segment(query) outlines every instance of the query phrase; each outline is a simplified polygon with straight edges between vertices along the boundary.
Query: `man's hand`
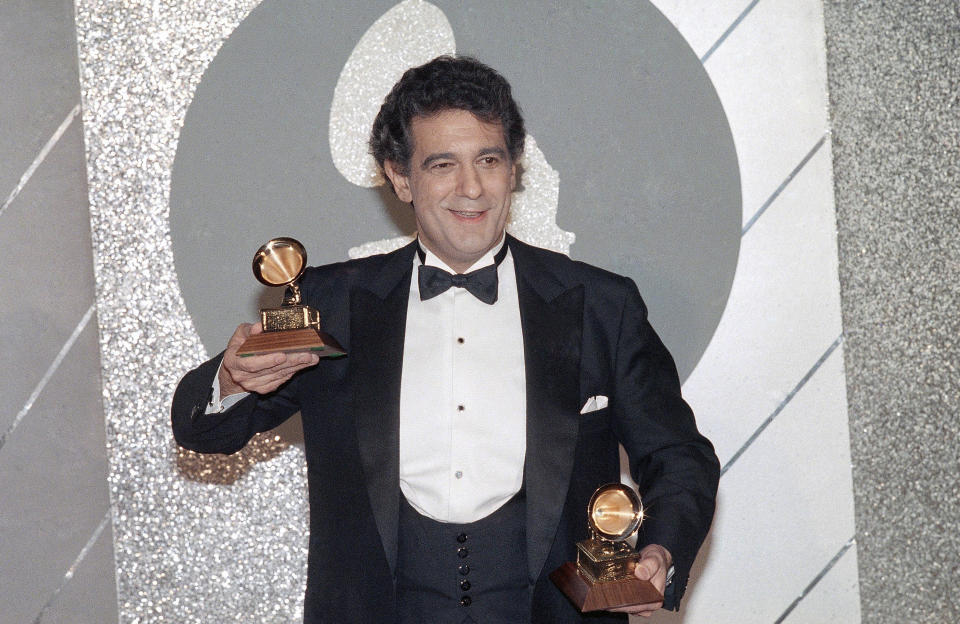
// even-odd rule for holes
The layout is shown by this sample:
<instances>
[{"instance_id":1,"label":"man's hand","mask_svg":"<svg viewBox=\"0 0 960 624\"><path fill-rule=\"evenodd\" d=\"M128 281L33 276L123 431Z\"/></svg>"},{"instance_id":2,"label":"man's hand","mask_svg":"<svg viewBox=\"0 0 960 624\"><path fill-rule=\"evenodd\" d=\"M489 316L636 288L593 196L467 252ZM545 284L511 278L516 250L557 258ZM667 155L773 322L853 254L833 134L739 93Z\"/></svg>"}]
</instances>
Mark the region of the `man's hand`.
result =
<instances>
[{"instance_id":1,"label":"man's hand","mask_svg":"<svg viewBox=\"0 0 960 624\"><path fill-rule=\"evenodd\" d=\"M271 392L287 381L298 371L318 363L320 357L313 353L272 353L241 358L235 353L249 336L262 333L262 327L260 323L253 324L245 323L238 327L228 342L219 375L220 391L221 397L242 392L252 392L263 394Z\"/></svg>"},{"instance_id":2,"label":"man's hand","mask_svg":"<svg viewBox=\"0 0 960 624\"><path fill-rule=\"evenodd\" d=\"M672 556L663 546L652 544L643 548L640 552L641 558L638 562L634 572L635 576L641 580L649 580L659 592L663 594L666 584L666 575L672 563ZM616 612L623 612L644 617L651 617L653 613L662 607L663 602L656 602L619 608L610 610Z\"/></svg>"}]
</instances>

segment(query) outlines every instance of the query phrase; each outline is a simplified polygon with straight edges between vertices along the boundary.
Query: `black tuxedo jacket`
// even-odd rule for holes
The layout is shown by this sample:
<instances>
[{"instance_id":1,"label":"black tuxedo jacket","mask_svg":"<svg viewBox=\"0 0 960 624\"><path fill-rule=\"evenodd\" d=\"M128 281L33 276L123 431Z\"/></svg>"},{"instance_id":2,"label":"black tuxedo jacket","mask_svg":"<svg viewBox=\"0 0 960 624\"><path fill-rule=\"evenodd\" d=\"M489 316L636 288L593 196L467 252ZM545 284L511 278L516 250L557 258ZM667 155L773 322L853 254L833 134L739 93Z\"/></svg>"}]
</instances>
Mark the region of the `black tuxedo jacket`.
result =
<instances>
[{"instance_id":1,"label":"black tuxedo jacket","mask_svg":"<svg viewBox=\"0 0 960 624\"><path fill-rule=\"evenodd\" d=\"M601 484L620 481L618 441L625 447L647 511L638 544L659 543L673 554L676 571L664 607L677 608L692 562L712 520L719 467L711 444L698 432L690 409L683 400L673 360L647 321L646 309L632 280L508 238L516 269L523 335L527 391L527 446L525 464L527 557L532 591L531 622L581 622L581 616L546 577L563 562L575 560L575 542L587 537L586 508L591 494ZM308 269L301 283L304 302L320 310L326 331L337 337L349 354L300 373L273 394L251 395L223 414L203 414L221 355L185 375L173 399L173 431L179 444L195 451L229 453L241 449L255 433L272 429L299 409L302 415L309 486L310 528L305 622L394 622L399 496L399 402L406 313L416 242L390 254ZM579 413L589 396L608 396L608 407L585 414Z\"/></svg>"}]
</instances>

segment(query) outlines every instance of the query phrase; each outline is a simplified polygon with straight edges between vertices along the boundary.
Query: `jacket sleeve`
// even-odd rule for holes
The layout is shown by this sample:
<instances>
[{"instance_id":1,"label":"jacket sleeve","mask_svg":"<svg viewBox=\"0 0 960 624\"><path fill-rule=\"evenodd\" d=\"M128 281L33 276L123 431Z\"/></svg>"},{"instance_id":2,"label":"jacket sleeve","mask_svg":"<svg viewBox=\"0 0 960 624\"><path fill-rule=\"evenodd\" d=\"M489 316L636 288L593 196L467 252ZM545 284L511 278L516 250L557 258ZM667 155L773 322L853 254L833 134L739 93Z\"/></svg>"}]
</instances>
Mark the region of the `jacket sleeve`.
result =
<instances>
[{"instance_id":1,"label":"jacket sleeve","mask_svg":"<svg viewBox=\"0 0 960 624\"><path fill-rule=\"evenodd\" d=\"M212 391L212 383L218 372L223 353L185 374L176 388L172 402L171 415L174 438L181 447L198 452L230 454L241 450L256 433L270 430L283 422L299 409L294 396L297 376L273 392L267 395L251 394L230 408L220 413L205 414Z\"/></svg>"},{"instance_id":2,"label":"jacket sleeve","mask_svg":"<svg viewBox=\"0 0 960 624\"><path fill-rule=\"evenodd\" d=\"M692 411L681 396L680 383L673 359L647 320L647 310L634 284L632 280L622 310L616 350L614 400L614 431L629 456L631 474L638 485L646 512L638 540L638 548L648 544L660 544L672 553L675 575L665 594L664 608L678 610L695 556L708 531L713 517L719 476L719 463L711 443L698 431Z\"/></svg>"}]
</instances>

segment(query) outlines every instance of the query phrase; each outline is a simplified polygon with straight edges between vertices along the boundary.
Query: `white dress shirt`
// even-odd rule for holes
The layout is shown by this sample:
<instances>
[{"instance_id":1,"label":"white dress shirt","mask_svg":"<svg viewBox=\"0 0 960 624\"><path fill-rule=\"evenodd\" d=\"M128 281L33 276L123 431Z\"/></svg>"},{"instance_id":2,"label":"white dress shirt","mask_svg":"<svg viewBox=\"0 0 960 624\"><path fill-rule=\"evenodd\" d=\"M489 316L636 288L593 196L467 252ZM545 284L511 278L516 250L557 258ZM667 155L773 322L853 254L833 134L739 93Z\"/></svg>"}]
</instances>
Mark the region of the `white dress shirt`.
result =
<instances>
[{"instance_id":1,"label":"white dress shirt","mask_svg":"<svg viewBox=\"0 0 960 624\"><path fill-rule=\"evenodd\" d=\"M463 288L454 287L426 301L420 301L418 278L419 256L415 257L407 311L400 402L400 489L411 505L422 514L442 522L466 523L488 516L518 492L522 484L526 442L526 390L522 332L514 264L509 251L498 268L498 300L492 305L484 304ZM477 261L467 272L491 265L503 242ZM438 258L426 250L425 263L455 273Z\"/></svg>"}]
</instances>

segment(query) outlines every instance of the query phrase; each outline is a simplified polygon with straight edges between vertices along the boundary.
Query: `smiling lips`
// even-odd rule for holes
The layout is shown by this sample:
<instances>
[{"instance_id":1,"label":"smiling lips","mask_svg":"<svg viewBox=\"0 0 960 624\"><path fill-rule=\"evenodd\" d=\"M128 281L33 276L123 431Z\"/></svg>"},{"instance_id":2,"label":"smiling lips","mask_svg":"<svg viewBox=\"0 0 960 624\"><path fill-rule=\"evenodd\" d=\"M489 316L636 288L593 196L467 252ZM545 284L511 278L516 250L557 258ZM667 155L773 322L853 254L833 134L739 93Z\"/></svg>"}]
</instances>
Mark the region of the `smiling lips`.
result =
<instances>
[{"instance_id":1,"label":"smiling lips","mask_svg":"<svg viewBox=\"0 0 960 624\"><path fill-rule=\"evenodd\" d=\"M462 218L469 219L476 219L480 217L486 213L486 211L464 211L450 210L450 212Z\"/></svg>"}]
</instances>

